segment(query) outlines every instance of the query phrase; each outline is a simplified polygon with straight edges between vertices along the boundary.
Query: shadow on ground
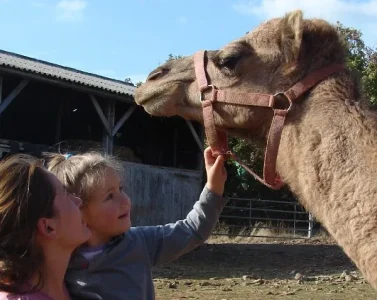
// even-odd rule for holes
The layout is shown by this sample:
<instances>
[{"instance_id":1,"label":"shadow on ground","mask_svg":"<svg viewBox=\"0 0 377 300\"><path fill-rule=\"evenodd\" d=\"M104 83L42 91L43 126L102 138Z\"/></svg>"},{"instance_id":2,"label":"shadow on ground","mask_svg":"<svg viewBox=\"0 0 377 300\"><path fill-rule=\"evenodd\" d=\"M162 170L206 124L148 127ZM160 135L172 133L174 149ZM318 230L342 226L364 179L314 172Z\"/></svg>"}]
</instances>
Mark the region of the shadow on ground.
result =
<instances>
[{"instance_id":1,"label":"shadow on ground","mask_svg":"<svg viewBox=\"0 0 377 300\"><path fill-rule=\"evenodd\" d=\"M171 263L159 266L154 269L154 278L181 279L208 279L212 277L223 278L240 277L244 275L253 275L265 279L292 279L294 273L299 272L308 276L331 275L344 272L344 270L353 271L358 270L339 247L335 245L289 244L269 243L271 244L205 244L175 261Z\"/></svg>"}]
</instances>

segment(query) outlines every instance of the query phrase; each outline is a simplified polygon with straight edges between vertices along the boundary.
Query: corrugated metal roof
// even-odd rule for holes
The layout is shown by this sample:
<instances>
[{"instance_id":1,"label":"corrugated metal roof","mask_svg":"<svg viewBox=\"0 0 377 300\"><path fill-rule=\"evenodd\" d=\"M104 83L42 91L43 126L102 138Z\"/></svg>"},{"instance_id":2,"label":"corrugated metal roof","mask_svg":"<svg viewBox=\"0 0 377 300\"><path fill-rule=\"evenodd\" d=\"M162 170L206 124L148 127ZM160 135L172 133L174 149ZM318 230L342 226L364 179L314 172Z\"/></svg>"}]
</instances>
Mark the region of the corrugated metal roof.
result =
<instances>
[{"instance_id":1,"label":"corrugated metal roof","mask_svg":"<svg viewBox=\"0 0 377 300\"><path fill-rule=\"evenodd\" d=\"M0 49L0 66L12 69L18 69L22 71L34 73L40 76L54 78L63 81L67 81L78 84L99 89L122 95L134 95L136 87L128 83L122 81L109 78L98 75L85 72L71 68L62 66L44 61L9 52Z\"/></svg>"}]
</instances>

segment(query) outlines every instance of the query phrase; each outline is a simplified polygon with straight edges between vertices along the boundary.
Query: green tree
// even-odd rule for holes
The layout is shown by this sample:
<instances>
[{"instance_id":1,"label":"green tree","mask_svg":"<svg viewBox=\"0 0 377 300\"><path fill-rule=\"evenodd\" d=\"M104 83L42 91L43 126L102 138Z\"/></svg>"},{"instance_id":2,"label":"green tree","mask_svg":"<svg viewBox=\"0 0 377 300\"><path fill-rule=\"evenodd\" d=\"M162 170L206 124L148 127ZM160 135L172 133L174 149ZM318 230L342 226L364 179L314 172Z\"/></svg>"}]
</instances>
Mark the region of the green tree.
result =
<instances>
[{"instance_id":1,"label":"green tree","mask_svg":"<svg viewBox=\"0 0 377 300\"><path fill-rule=\"evenodd\" d=\"M178 55L169 54L168 57L168 59L164 62L170 62L168 61L179 59L183 57L184 56Z\"/></svg>"},{"instance_id":2,"label":"green tree","mask_svg":"<svg viewBox=\"0 0 377 300\"><path fill-rule=\"evenodd\" d=\"M373 49L367 46L363 40L361 31L351 27L346 27L338 21L336 27L340 35L343 39L347 52L347 63L348 67L359 72L361 76L362 85L365 93L370 100L373 106L377 106L377 54L376 49Z\"/></svg>"},{"instance_id":3,"label":"green tree","mask_svg":"<svg viewBox=\"0 0 377 300\"><path fill-rule=\"evenodd\" d=\"M134 85L131 79L132 78L126 78L125 77L124 82Z\"/></svg>"}]
</instances>

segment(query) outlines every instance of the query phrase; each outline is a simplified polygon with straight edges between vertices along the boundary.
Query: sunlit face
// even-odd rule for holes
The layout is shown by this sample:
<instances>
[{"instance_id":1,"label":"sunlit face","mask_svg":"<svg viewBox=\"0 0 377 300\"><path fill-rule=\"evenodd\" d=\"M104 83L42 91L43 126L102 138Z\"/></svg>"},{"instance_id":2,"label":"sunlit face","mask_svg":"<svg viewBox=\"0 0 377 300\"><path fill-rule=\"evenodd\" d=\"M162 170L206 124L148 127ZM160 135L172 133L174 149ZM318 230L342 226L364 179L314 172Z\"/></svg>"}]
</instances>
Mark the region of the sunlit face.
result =
<instances>
[{"instance_id":1,"label":"sunlit face","mask_svg":"<svg viewBox=\"0 0 377 300\"><path fill-rule=\"evenodd\" d=\"M115 236L128 231L131 226L130 211L131 213L131 201L127 194L123 191L122 182L117 172L112 169L108 168L105 173L103 185L98 186L90 195L87 205L82 210L84 219L93 233L93 237L99 242L105 243Z\"/></svg>"},{"instance_id":2,"label":"sunlit face","mask_svg":"<svg viewBox=\"0 0 377 300\"><path fill-rule=\"evenodd\" d=\"M80 199L71 194L69 194L62 184L52 173L48 172L56 191L56 195L54 201L55 216L52 218L54 222L54 228L56 236L56 240L60 245L61 247L69 249L74 249L88 240L91 236L91 232L84 221L80 209L82 202Z\"/></svg>"}]
</instances>

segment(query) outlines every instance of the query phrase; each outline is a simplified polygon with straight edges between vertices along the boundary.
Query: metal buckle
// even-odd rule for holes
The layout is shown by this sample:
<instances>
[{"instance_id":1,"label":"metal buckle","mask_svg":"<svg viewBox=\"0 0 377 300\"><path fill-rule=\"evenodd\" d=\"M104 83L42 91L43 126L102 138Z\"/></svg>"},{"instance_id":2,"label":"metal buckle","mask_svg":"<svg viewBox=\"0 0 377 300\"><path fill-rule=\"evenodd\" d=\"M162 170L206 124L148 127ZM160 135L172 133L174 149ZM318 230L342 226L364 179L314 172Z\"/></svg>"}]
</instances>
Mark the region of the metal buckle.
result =
<instances>
[{"instance_id":1,"label":"metal buckle","mask_svg":"<svg viewBox=\"0 0 377 300\"><path fill-rule=\"evenodd\" d=\"M200 102L204 101L205 100L204 97L204 92L210 88L211 88L212 95L211 96L211 100L213 100L215 95L215 89L216 89L214 85L208 85L208 86L201 90L200 93Z\"/></svg>"},{"instance_id":2,"label":"metal buckle","mask_svg":"<svg viewBox=\"0 0 377 300\"><path fill-rule=\"evenodd\" d=\"M293 102L292 104L292 102L285 94L284 92L277 92L277 93L273 95L273 102L271 106L274 109L281 109L287 111L285 112L289 112L291 110ZM288 105L288 108L286 108L276 107L276 101L275 101L278 97L287 101Z\"/></svg>"}]
</instances>

